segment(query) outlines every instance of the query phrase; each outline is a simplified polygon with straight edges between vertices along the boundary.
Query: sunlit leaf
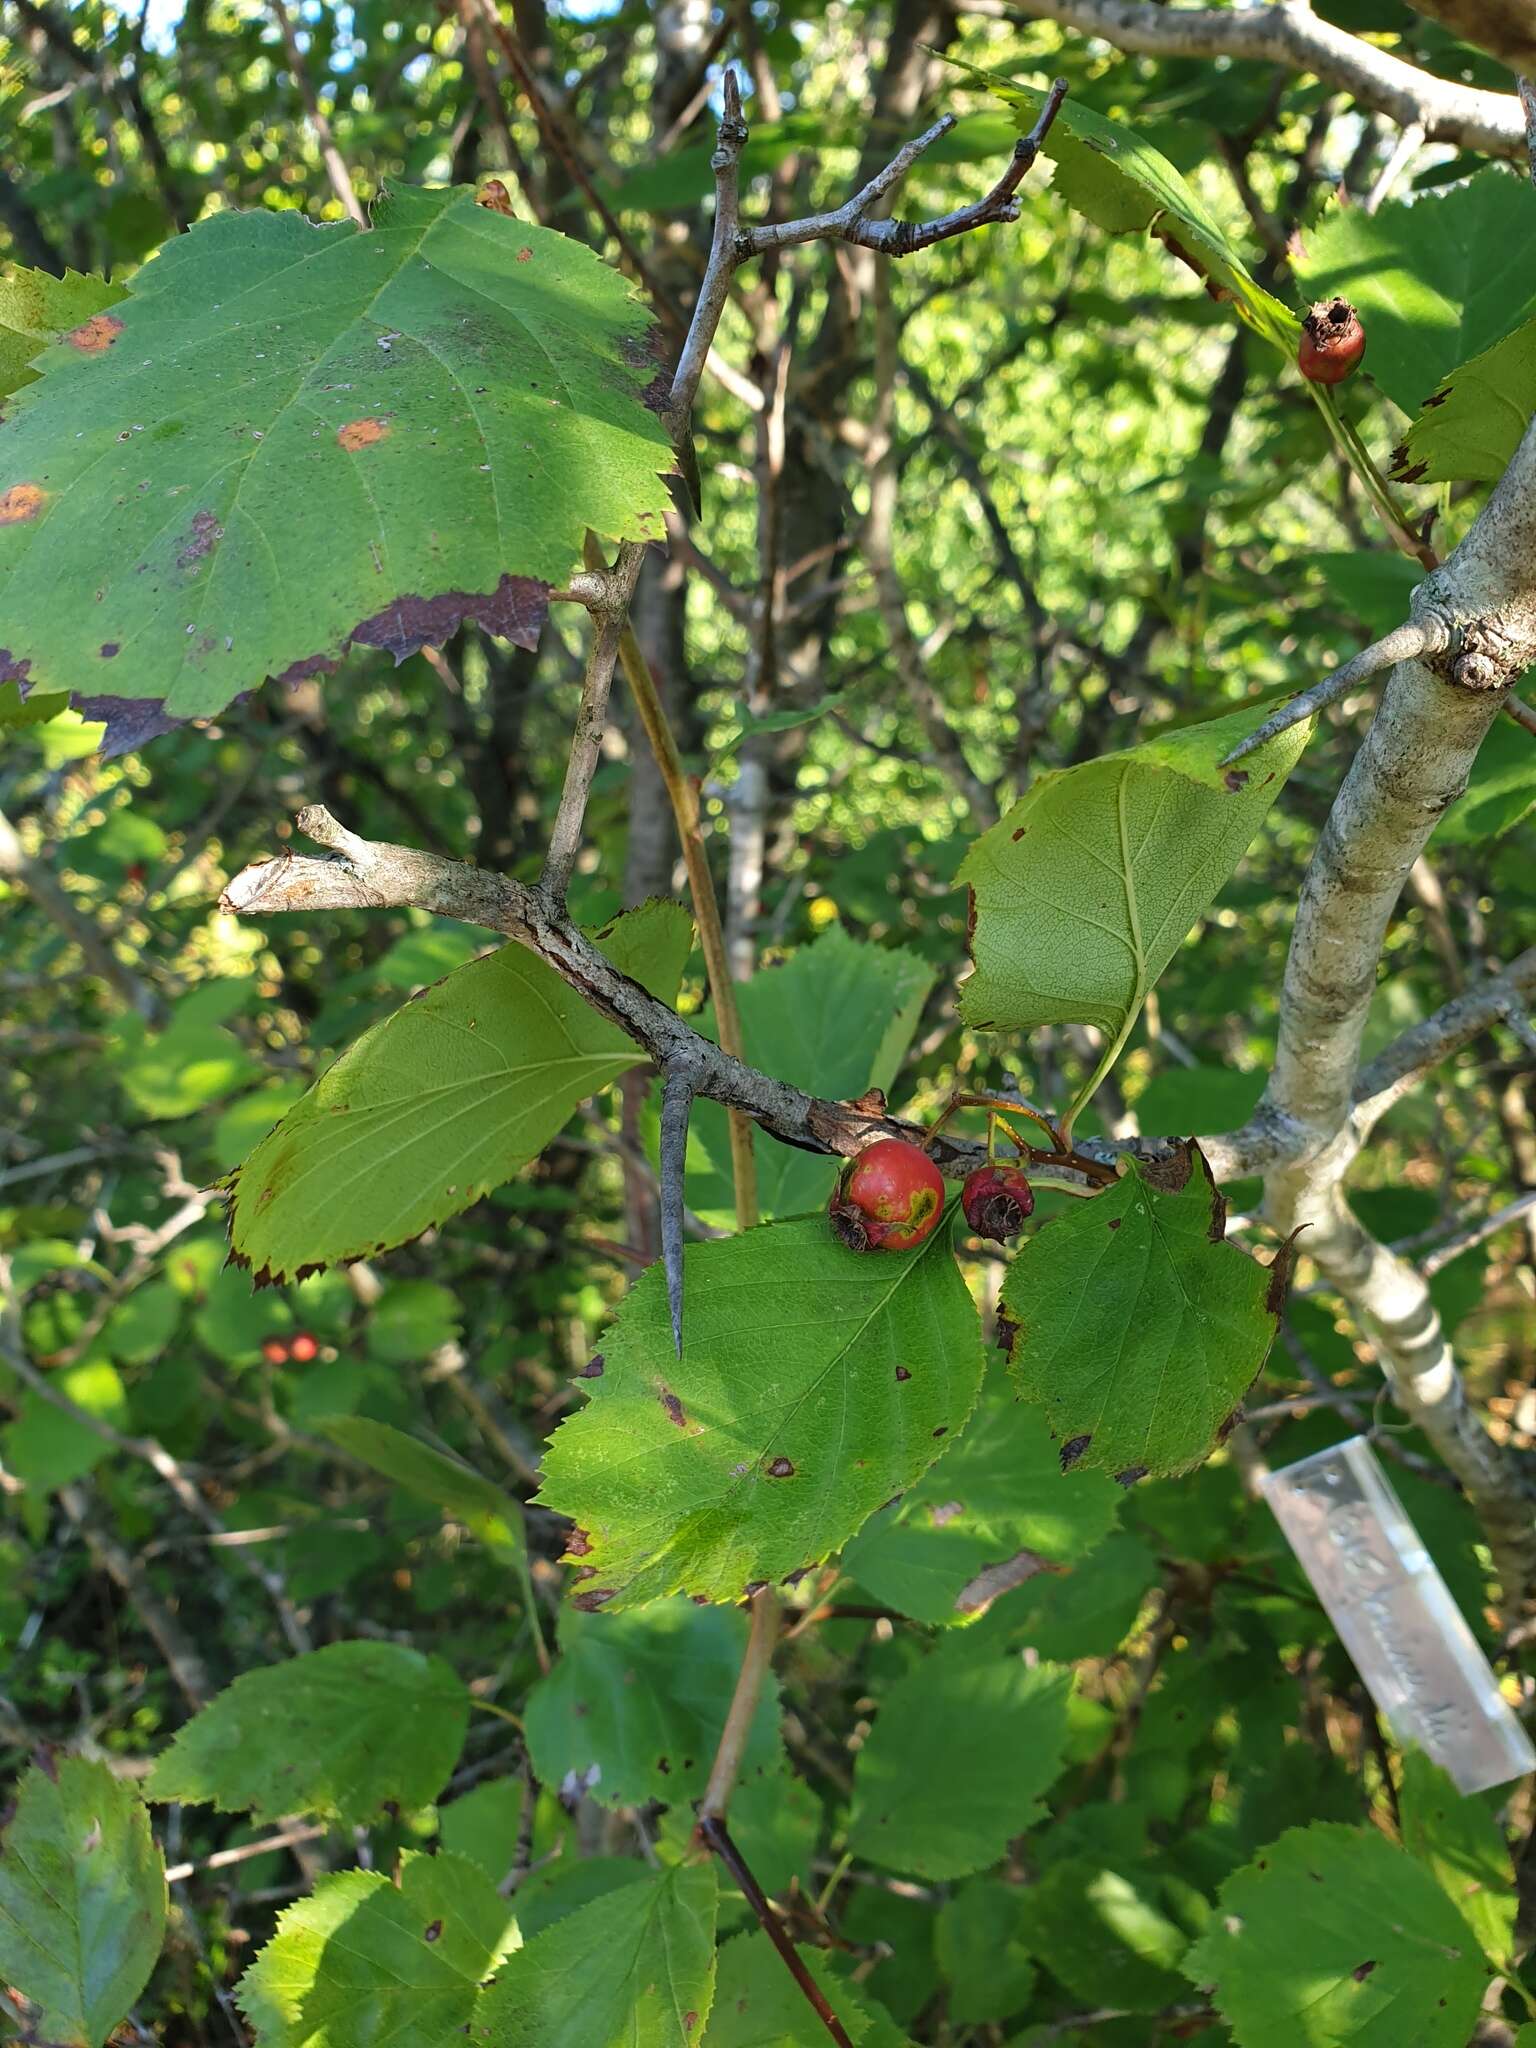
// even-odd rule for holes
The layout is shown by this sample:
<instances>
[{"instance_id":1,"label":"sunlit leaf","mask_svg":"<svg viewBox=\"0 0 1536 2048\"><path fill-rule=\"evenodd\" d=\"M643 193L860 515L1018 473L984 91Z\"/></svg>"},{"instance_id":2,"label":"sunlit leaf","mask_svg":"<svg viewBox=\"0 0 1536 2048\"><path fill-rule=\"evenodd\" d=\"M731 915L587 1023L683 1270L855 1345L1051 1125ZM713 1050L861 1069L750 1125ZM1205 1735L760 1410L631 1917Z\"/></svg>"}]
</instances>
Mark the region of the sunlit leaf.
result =
<instances>
[{"instance_id":1,"label":"sunlit leaf","mask_svg":"<svg viewBox=\"0 0 1536 2048\"><path fill-rule=\"evenodd\" d=\"M356 642L403 655L444 641L466 616L531 648L544 618L548 588L580 563L583 532L636 539L659 535L673 453L661 423L644 407L646 314L623 278L578 241L478 206L472 190L398 187L379 199L367 234L344 221L317 228L294 211L215 212L134 275L128 297L39 358L40 381L18 394L6 424L0 490L0 678L26 676L34 686L159 703L173 719L213 714L265 678L314 675ZM93 592L93 603L59 604L60 584Z\"/></svg>"},{"instance_id":2,"label":"sunlit leaf","mask_svg":"<svg viewBox=\"0 0 1536 2048\"><path fill-rule=\"evenodd\" d=\"M676 1357L662 1272L652 1267L632 1289L606 1342L587 1408L557 1431L545 1459L541 1501L578 1523L569 1549L583 1569L582 1606L633 1605L674 1591L734 1602L749 1584L779 1580L837 1550L874 1510L917 1479L970 1414L983 1371L978 1318L942 1227L915 1252L856 1254L837 1242L821 1216L687 1248L685 1349Z\"/></svg>"}]
</instances>

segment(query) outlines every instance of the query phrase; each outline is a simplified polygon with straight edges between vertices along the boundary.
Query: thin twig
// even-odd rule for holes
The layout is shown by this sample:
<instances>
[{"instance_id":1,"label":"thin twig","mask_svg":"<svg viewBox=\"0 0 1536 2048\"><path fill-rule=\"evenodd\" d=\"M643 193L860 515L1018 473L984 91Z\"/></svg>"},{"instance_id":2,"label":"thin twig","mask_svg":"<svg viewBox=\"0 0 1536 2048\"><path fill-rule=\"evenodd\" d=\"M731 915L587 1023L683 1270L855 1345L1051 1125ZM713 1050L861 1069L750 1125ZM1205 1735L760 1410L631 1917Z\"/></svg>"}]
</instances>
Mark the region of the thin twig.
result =
<instances>
[{"instance_id":1,"label":"thin twig","mask_svg":"<svg viewBox=\"0 0 1536 2048\"><path fill-rule=\"evenodd\" d=\"M1453 1260L1526 1215L1536 1206L1536 1190L1530 1190L1505 1206L1458 1233L1438 1246L1421 1260L1421 1270L1426 1278L1430 1278Z\"/></svg>"},{"instance_id":2,"label":"thin twig","mask_svg":"<svg viewBox=\"0 0 1536 2048\"><path fill-rule=\"evenodd\" d=\"M531 108L545 144L558 159L616 243L625 263L646 289L660 318L680 336L686 326L674 303L595 186L590 175L573 148L559 119L551 108L518 41L501 20L491 0L480 0L483 16Z\"/></svg>"},{"instance_id":3,"label":"thin twig","mask_svg":"<svg viewBox=\"0 0 1536 2048\"><path fill-rule=\"evenodd\" d=\"M370 224L355 191L349 170L336 143L329 121L321 107L298 44L293 24L284 0L268 0L282 35L291 73L318 143L321 157L334 193L349 216L360 229L367 230Z\"/></svg>"},{"instance_id":4,"label":"thin twig","mask_svg":"<svg viewBox=\"0 0 1536 2048\"><path fill-rule=\"evenodd\" d=\"M827 2001L734 1842L722 1817L701 1814L697 1831L700 1839L717 1855L746 1898L763 1929L779 1953L801 1991L838 2048L852 2048L850 2037Z\"/></svg>"},{"instance_id":5,"label":"thin twig","mask_svg":"<svg viewBox=\"0 0 1536 2048\"><path fill-rule=\"evenodd\" d=\"M553 904L564 902L580 848L587 802L605 734L611 685L624 629L624 617L644 560L644 543L626 542L621 546L604 605L594 612L593 632L584 674L581 697L562 791L547 850L540 887Z\"/></svg>"}]
</instances>

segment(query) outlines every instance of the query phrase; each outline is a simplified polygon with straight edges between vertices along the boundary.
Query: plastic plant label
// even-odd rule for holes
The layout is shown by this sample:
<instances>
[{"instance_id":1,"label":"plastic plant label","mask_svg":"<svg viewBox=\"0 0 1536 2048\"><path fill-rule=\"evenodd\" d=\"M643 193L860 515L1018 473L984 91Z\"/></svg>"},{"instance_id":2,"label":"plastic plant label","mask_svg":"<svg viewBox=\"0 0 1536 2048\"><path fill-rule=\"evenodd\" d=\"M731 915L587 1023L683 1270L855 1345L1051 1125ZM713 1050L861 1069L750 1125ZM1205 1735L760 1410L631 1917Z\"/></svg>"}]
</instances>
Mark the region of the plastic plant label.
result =
<instances>
[{"instance_id":1,"label":"plastic plant label","mask_svg":"<svg viewBox=\"0 0 1536 2048\"><path fill-rule=\"evenodd\" d=\"M1501 1694L1494 1674L1366 1439L1358 1436L1264 1477L1263 1492L1330 1619L1400 1745L1415 1744L1447 1772L1463 1796L1476 1793L1536 1770L1536 1750Z\"/></svg>"}]
</instances>

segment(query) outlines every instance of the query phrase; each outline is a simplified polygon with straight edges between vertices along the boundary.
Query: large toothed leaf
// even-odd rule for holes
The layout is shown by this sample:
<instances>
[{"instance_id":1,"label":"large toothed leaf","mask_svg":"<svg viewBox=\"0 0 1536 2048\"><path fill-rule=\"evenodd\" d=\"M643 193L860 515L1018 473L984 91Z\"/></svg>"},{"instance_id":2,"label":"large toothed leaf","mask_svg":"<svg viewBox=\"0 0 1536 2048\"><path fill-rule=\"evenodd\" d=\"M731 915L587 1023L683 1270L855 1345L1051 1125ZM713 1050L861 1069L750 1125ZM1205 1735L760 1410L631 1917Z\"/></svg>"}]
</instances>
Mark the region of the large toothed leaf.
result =
<instances>
[{"instance_id":1,"label":"large toothed leaf","mask_svg":"<svg viewBox=\"0 0 1536 2048\"><path fill-rule=\"evenodd\" d=\"M138 1793L100 1762L68 1756L27 1772L0 1840L0 1981L17 1989L35 2010L24 2037L64 2048L97 2048L138 1998L160 1952L166 1914L164 1866Z\"/></svg>"},{"instance_id":2,"label":"large toothed leaf","mask_svg":"<svg viewBox=\"0 0 1536 2048\"><path fill-rule=\"evenodd\" d=\"M1461 1796L1445 1772L1420 1752L1412 1750L1404 1757L1400 1797L1402 1844L1426 1865L1473 1931L1489 1960L1501 1970L1508 1970L1515 1955L1515 1933L1519 1896L1514 1868L1504 1830L1485 1796Z\"/></svg>"},{"instance_id":3,"label":"large toothed leaf","mask_svg":"<svg viewBox=\"0 0 1536 2048\"><path fill-rule=\"evenodd\" d=\"M583 530L635 539L659 533L672 450L644 403L646 314L621 277L576 241L478 206L471 190L400 188L378 201L371 233L345 222L318 228L292 212L218 214L172 242L134 277L129 296L40 357L41 381L18 395L0 429L0 680L24 676L36 687L161 701L169 717L210 715L268 676L315 673L356 641L403 655L445 639L466 616L527 647L536 643L549 586L580 564ZM61 587L89 593L88 603L60 604Z\"/></svg>"},{"instance_id":4,"label":"large toothed leaf","mask_svg":"<svg viewBox=\"0 0 1536 2048\"><path fill-rule=\"evenodd\" d=\"M578 1523L569 1551L583 1566L582 1605L634 1605L678 1590L722 1602L824 1558L846 1541L874 1510L917 1479L970 1414L983 1373L979 1321L942 1227L916 1252L856 1254L839 1244L820 1216L687 1248L685 1349L675 1356L662 1271L649 1270L630 1293L603 1351L601 1376L588 1381L591 1403L557 1431L546 1456L541 1500Z\"/></svg>"},{"instance_id":5,"label":"large toothed leaf","mask_svg":"<svg viewBox=\"0 0 1536 2048\"><path fill-rule=\"evenodd\" d=\"M28 366L49 345L66 338L78 350L88 351L97 336L112 332L110 324L96 318L125 297L124 287L67 269L62 277L17 266L0 266L0 398L35 380L37 373Z\"/></svg>"},{"instance_id":6,"label":"large toothed leaf","mask_svg":"<svg viewBox=\"0 0 1536 2048\"><path fill-rule=\"evenodd\" d=\"M509 1959L478 2003L469 2035L484 2048L689 2048L702 2039L714 1992L717 1888L711 1865L682 1865L610 1892L547 1927Z\"/></svg>"},{"instance_id":7,"label":"large toothed leaf","mask_svg":"<svg viewBox=\"0 0 1536 2048\"><path fill-rule=\"evenodd\" d=\"M241 1979L236 1995L263 2048L381 2048L438 2048L464 2035L483 1983L518 1941L512 1909L478 1867L458 1855L406 1853L397 1885L379 1871L352 1870L324 1876L314 1892L279 1915L276 1932Z\"/></svg>"},{"instance_id":8,"label":"large toothed leaf","mask_svg":"<svg viewBox=\"0 0 1536 2048\"><path fill-rule=\"evenodd\" d=\"M1404 482L1425 483L1462 480L1495 481L1502 474L1536 412L1536 318L1448 372L1436 389L1424 399L1422 410L1393 455L1390 475Z\"/></svg>"},{"instance_id":9,"label":"large toothed leaf","mask_svg":"<svg viewBox=\"0 0 1536 2048\"><path fill-rule=\"evenodd\" d=\"M1115 1047L1184 937L1237 865L1307 741L1311 724L1295 727L1228 772L1220 768L1221 757L1256 727L1259 715L1250 709L1150 740L1137 747L1035 779L1026 795L972 847L959 873L972 890L975 915L972 951L977 971L962 990L962 1014L977 1029L1013 1030L1034 1025L1075 1021L1096 1025Z\"/></svg>"},{"instance_id":10,"label":"large toothed leaf","mask_svg":"<svg viewBox=\"0 0 1536 2048\"><path fill-rule=\"evenodd\" d=\"M592 1616L568 1609L561 1619L559 1660L527 1695L525 1725L530 1758L539 1781L557 1786L572 1774L603 1804L638 1807L653 1799L672 1804L701 1796L721 1736L746 1647L748 1628L746 1614L672 1598L632 1613ZM754 1771L772 1764L779 1754L777 1687L769 1684L761 1696L745 1751L745 1768Z\"/></svg>"},{"instance_id":11,"label":"large toothed leaf","mask_svg":"<svg viewBox=\"0 0 1536 2048\"><path fill-rule=\"evenodd\" d=\"M244 1674L184 1726L157 1762L148 1785L153 1799L213 1803L218 1809L272 1816L310 1812L351 1824L374 1822L387 1805L410 1812L429 1803L445 1785L462 1747L470 1701L463 1685L446 1662L391 1642L350 1641L336 1644Z\"/></svg>"},{"instance_id":12,"label":"large toothed leaf","mask_svg":"<svg viewBox=\"0 0 1536 2048\"><path fill-rule=\"evenodd\" d=\"M1300 329L1295 315L1254 279L1237 245L1176 168L1153 144L1125 123L1113 121L1067 97L1043 145L1043 154L1055 162L1052 191L1107 233L1146 233L1161 241L1260 334L1283 351L1293 354ZM1046 97L1041 90L987 72L972 71L1012 109L1022 132L1033 127Z\"/></svg>"},{"instance_id":13,"label":"large toothed leaf","mask_svg":"<svg viewBox=\"0 0 1536 2048\"><path fill-rule=\"evenodd\" d=\"M1223 1238L1225 1208L1198 1147L1186 1146L1167 1164L1151 1170L1130 1165L1123 1179L1096 1197L1077 1203L1031 1237L1010 1266L1001 1299L1016 1328L1009 1367L1022 1394L1040 1405L1061 1442L1063 1465L1087 1464L1122 1476L1167 1475L1186 1470L1208 1454L1262 1365L1282 1310L1289 1259L1284 1250L1267 1269Z\"/></svg>"},{"instance_id":14,"label":"large toothed leaf","mask_svg":"<svg viewBox=\"0 0 1536 2048\"><path fill-rule=\"evenodd\" d=\"M1069 1565L1089 1554L1114 1525L1121 1495L1110 1479L1096 1471L1062 1474L1057 1445L1038 1409L1021 1402L999 1368L960 1441L897 1503L866 1526L843 1553L843 1568L876 1598L927 1624L960 1624L985 1607L997 1582L992 1569L1029 1551L1042 1567Z\"/></svg>"},{"instance_id":15,"label":"large toothed leaf","mask_svg":"<svg viewBox=\"0 0 1536 2048\"><path fill-rule=\"evenodd\" d=\"M578 1104L646 1058L627 1035L601 1018L543 962L514 944L457 970L356 1040L233 1175L229 1224L232 1255L263 1279L289 1278L324 1265L385 1250L418 1235L509 1179L545 1148ZM681 905L656 900L622 916L599 940L615 965L666 1000L674 994L691 938L692 922Z\"/></svg>"},{"instance_id":16,"label":"large toothed leaf","mask_svg":"<svg viewBox=\"0 0 1536 2048\"><path fill-rule=\"evenodd\" d=\"M854 1855L891 1869L942 1880L968 1875L997 1861L1008 1842L1041 1815L1040 1796L1061 1773L1067 1745L1072 1674L1063 1668L975 1648L965 1637L953 1638L884 1692L874 1729L858 1755L847 1844Z\"/></svg>"},{"instance_id":17,"label":"large toothed leaf","mask_svg":"<svg viewBox=\"0 0 1536 2048\"><path fill-rule=\"evenodd\" d=\"M1289 1831L1222 1886L1217 1917L1183 1960L1183 1971L1197 1986L1214 1988L1214 2003L1241 2048L1463 2048L1472 2033L1489 1976L1467 1923L1421 1864L1372 1829L1318 1823Z\"/></svg>"}]
</instances>

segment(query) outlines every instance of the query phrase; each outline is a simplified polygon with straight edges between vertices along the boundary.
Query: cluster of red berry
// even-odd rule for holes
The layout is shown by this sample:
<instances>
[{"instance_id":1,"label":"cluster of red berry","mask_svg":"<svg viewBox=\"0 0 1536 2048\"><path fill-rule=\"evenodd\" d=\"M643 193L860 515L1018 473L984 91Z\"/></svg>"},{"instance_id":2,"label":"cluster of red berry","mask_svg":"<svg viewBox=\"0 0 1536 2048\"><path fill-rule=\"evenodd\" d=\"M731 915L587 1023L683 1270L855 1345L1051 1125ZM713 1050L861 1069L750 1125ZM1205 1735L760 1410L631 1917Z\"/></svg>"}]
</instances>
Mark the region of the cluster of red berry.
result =
<instances>
[{"instance_id":1,"label":"cluster of red berry","mask_svg":"<svg viewBox=\"0 0 1536 2048\"><path fill-rule=\"evenodd\" d=\"M906 1251L922 1243L937 1226L944 1208L944 1180L929 1154L917 1145L897 1138L876 1141L845 1166L828 1204L833 1231L848 1248L861 1252L879 1250ZM1002 1243L1017 1234L1034 1207L1033 1193L1025 1174L1018 1167L990 1162L971 1172L962 1189L962 1208L969 1226L980 1235Z\"/></svg>"},{"instance_id":2,"label":"cluster of red berry","mask_svg":"<svg viewBox=\"0 0 1536 2048\"><path fill-rule=\"evenodd\" d=\"M319 1354L318 1340L308 1331L301 1331L286 1340L273 1336L262 1341L260 1348L262 1357L269 1365L278 1366L290 1363L305 1364L312 1362Z\"/></svg>"}]
</instances>

